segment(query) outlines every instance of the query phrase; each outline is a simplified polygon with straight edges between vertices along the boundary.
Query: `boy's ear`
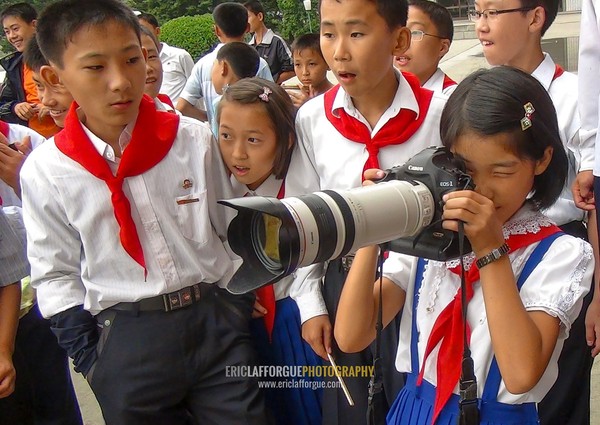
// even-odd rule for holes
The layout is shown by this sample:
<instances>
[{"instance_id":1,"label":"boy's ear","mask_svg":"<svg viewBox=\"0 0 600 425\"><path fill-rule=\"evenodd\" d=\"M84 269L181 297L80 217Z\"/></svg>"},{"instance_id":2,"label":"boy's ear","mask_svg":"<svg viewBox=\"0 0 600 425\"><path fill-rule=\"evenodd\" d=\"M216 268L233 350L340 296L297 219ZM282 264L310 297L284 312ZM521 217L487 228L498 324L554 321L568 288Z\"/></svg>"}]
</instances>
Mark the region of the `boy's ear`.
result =
<instances>
[{"instance_id":1,"label":"boy's ear","mask_svg":"<svg viewBox=\"0 0 600 425\"><path fill-rule=\"evenodd\" d=\"M62 88L64 87L58 75L53 67L49 65L45 65L40 68L39 74L41 79L44 84L50 87L55 88Z\"/></svg>"},{"instance_id":2,"label":"boy's ear","mask_svg":"<svg viewBox=\"0 0 600 425\"><path fill-rule=\"evenodd\" d=\"M547 146L545 150L542 158L536 161L534 172L535 175L539 175L546 171L547 168L550 163L551 160L553 155L553 149L551 146Z\"/></svg>"},{"instance_id":3,"label":"boy's ear","mask_svg":"<svg viewBox=\"0 0 600 425\"><path fill-rule=\"evenodd\" d=\"M440 48L439 55L439 59L441 59L448 53L451 43L449 39L441 39L440 42Z\"/></svg>"},{"instance_id":4,"label":"boy's ear","mask_svg":"<svg viewBox=\"0 0 600 425\"><path fill-rule=\"evenodd\" d=\"M410 30L406 27L399 27L393 31L394 36L395 44L393 48L392 55L395 56L402 56L410 46L411 39L411 35Z\"/></svg>"},{"instance_id":5,"label":"boy's ear","mask_svg":"<svg viewBox=\"0 0 600 425\"><path fill-rule=\"evenodd\" d=\"M37 19L35 19L31 21L30 25L34 27L35 28L37 28Z\"/></svg>"},{"instance_id":6,"label":"boy's ear","mask_svg":"<svg viewBox=\"0 0 600 425\"><path fill-rule=\"evenodd\" d=\"M256 15L260 21L264 21L264 14L261 12L260 12Z\"/></svg>"},{"instance_id":7,"label":"boy's ear","mask_svg":"<svg viewBox=\"0 0 600 425\"><path fill-rule=\"evenodd\" d=\"M221 69L220 72L221 76L226 77L230 72L230 67L227 61L223 60L218 63Z\"/></svg>"},{"instance_id":8,"label":"boy's ear","mask_svg":"<svg viewBox=\"0 0 600 425\"><path fill-rule=\"evenodd\" d=\"M546 18L546 14L545 9L541 6L537 6L533 11L533 15L532 19L530 23L530 32L541 32L542 28L544 25Z\"/></svg>"}]
</instances>

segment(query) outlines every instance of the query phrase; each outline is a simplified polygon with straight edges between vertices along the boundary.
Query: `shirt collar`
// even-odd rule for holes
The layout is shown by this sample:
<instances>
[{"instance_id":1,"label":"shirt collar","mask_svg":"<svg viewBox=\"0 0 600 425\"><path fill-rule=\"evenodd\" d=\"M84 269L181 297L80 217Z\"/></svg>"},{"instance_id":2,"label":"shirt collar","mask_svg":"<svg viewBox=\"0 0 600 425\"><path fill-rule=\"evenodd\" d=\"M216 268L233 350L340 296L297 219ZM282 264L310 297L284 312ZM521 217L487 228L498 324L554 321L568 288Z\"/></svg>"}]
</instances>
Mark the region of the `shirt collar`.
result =
<instances>
[{"instance_id":1,"label":"shirt collar","mask_svg":"<svg viewBox=\"0 0 600 425\"><path fill-rule=\"evenodd\" d=\"M445 74L439 67L433 75L422 85L422 87L430 90L436 92L440 92L442 91Z\"/></svg>"},{"instance_id":2,"label":"shirt collar","mask_svg":"<svg viewBox=\"0 0 600 425\"><path fill-rule=\"evenodd\" d=\"M239 182L234 178L236 177L231 176L231 181L233 188L235 196L241 197L246 195L257 196L268 196L273 197L277 196L284 181L280 179L276 179L275 175L271 174L256 190L250 190L246 185Z\"/></svg>"},{"instance_id":3,"label":"shirt collar","mask_svg":"<svg viewBox=\"0 0 600 425\"><path fill-rule=\"evenodd\" d=\"M97 152L104 158L118 164L119 160L116 155L113 148L108 144L98 137L90 130L86 126L81 120L82 113L80 109L78 109L78 113L82 127L85 133L89 138ZM133 130L137 117L136 120L127 125L119 137L119 145L121 148L121 155L131 140Z\"/></svg>"},{"instance_id":4,"label":"shirt collar","mask_svg":"<svg viewBox=\"0 0 600 425\"><path fill-rule=\"evenodd\" d=\"M390 106L384 115L389 115L388 119L397 115L401 109L408 109L414 111L419 116L419 107L415 96L410 85L401 73L401 72L394 68L395 73L399 84L393 100ZM339 117L338 109L342 108L350 115L356 118L363 115L354 107L352 99L345 91L341 85L332 104L332 112L334 116Z\"/></svg>"},{"instance_id":5,"label":"shirt collar","mask_svg":"<svg viewBox=\"0 0 600 425\"><path fill-rule=\"evenodd\" d=\"M544 52L544 59L537 68L533 71L532 76L538 80L547 91L548 91L553 80L556 69L556 65L550 55Z\"/></svg>"}]
</instances>

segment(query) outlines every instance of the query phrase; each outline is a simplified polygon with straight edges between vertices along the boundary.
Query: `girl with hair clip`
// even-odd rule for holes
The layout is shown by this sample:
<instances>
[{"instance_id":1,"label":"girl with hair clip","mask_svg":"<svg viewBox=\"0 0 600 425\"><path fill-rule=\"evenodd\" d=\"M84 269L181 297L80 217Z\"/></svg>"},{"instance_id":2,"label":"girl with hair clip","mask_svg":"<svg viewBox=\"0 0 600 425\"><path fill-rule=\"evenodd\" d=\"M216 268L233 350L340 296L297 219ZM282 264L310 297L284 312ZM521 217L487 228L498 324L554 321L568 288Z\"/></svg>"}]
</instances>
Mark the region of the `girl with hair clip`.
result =
<instances>
[{"instance_id":1,"label":"girl with hair clip","mask_svg":"<svg viewBox=\"0 0 600 425\"><path fill-rule=\"evenodd\" d=\"M237 196L268 196L280 198L300 195L285 180L293 149L296 142L295 123L296 110L284 89L272 82L259 78L245 78L233 84L226 89L217 107L218 141L223 159L231 174L234 191ZM258 289L254 312L255 319L251 325L261 364L280 366L321 366L321 360L301 337L301 327L299 310L291 295L294 276L289 276L275 284ZM321 383L319 378L303 376L294 378L305 382L283 382L284 386L269 391L266 398L277 424L321 425ZM267 231L277 232L275 219L270 223L265 217ZM275 381L276 376L262 378Z\"/></svg>"},{"instance_id":2,"label":"girl with hair clip","mask_svg":"<svg viewBox=\"0 0 600 425\"><path fill-rule=\"evenodd\" d=\"M444 195L443 228L458 231L460 220L473 251L463 259L466 277L467 322L466 331L477 381L477 403L482 424L538 424L536 405L553 385L557 375L557 362L564 341L581 308L583 298L589 290L594 266L591 247L583 240L564 234L539 211L553 203L561 191L567 171L567 158L559 137L555 109L545 89L530 75L509 67L497 67L490 70L480 70L466 78L450 97L441 117L441 137L443 145L464 161L476 187L474 191L456 191ZM458 386L464 342L461 298L460 261L436 262L391 252L383 267L382 289L384 326L402 309L400 340L396 361L397 370L408 373L406 387L401 391L387 417L388 424L457 424L459 412ZM379 299L379 282L373 283L379 248L372 246L359 250L344 287L336 319L335 336L341 349L349 352L361 350L374 339ZM380 177L382 172L371 170L366 177Z\"/></svg>"}]
</instances>

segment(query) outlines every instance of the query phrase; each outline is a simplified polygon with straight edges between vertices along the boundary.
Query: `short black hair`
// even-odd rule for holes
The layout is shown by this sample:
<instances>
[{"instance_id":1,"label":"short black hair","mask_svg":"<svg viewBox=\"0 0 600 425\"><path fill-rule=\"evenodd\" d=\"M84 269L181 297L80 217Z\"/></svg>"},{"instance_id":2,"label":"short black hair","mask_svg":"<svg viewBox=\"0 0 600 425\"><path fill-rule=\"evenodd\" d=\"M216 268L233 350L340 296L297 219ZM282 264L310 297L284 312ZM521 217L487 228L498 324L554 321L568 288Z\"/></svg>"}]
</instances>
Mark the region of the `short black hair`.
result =
<instances>
[{"instance_id":1,"label":"short black hair","mask_svg":"<svg viewBox=\"0 0 600 425\"><path fill-rule=\"evenodd\" d=\"M75 33L86 26L95 26L104 24L108 22L116 22L133 30L140 40L140 22L131 9L119 0L60 0L48 5L42 12L38 20L36 35L41 51L48 61L54 63L62 68L64 51Z\"/></svg>"},{"instance_id":2,"label":"short black hair","mask_svg":"<svg viewBox=\"0 0 600 425\"><path fill-rule=\"evenodd\" d=\"M511 135L506 147L517 156L534 161L541 159L547 147L553 147L552 158L547 168L542 174L535 176L533 186L534 193L530 199L536 208L547 208L555 202L564 188L568 171L568 161L564 147L560 139L556 113L552 100L543 86L531 75L515 68L504 66L500 66L487 70L479 70L466 77L458 86L448 100L441 117L440 132L443 145L450 148L463 135L473 133L484 136L490 136L504 133ZM535 110L531 118L531 126L523 131L522 120L525 116L524 106L530 102Z\"/></svg>"},{"instance_id":3,"label":"short black hair","mask_svg":"<svg viewBox=\"0 0 600 425\"><path fill-rule=\"evenodd\" d=\"M282 87L275 83L258 77L241 79L225 90L216 110L217 122L220 122L221 110L223 105L230 102L243 105L254 104L262 105L271 121L272 127L275 133L277 142L276 154L273 166L273 173L277 179L283 179L288 170L293 150L297 140L295 129L295 122L296 110L288 94ZM261 95L269 97L267 102L262 99Z\"/></svg>"},{"instance_id":4,"label":"short black hair","mask_svg":"<svg viewBox=\"0 0 600 425\"><path fill-rule=\"evenodd\" d=\"M321 50L320 43L320 34L303 34L296 38L293 42L290 49L292 53L297 52L308 49L317 52L324 58Z\"/></svg>"},{"instance_id":5,"label":"short black hair","mask_svg":"<svg viewBox=\"0 0 600 425\"><path fill-rule=\"evenodd\" d=\"M260 2L261 1L255 0L249 0L242 4L248 10L257 15L260 13L262 13L264 17L265 13L265 12L264 8Z\"/></svg>"},{"instance_id":6,"label":"short black hair","mask_svg":"<svg viewBox=\"0 0 600 425\"><path fill-rule=\"evenodd\" d=\"M155 45L158 52L160 49L160 43L155 33L154 33L146 27L142 26L140 28L140 36L145 35L151 38Z\"/></svg>"},{"instance_id":7,"label":"short black hair","mask_svg":"<svg viewBox=\"0 0 600 425\"><path fill-rule=\"evenodd\" d=\"M139 20L143 20L147 22L155 28L157 28L160 26L158 21L156 17L153 15L149 13L141 13L137 16Z\"/></svg>"},{"instance_id":8,"label":"short black hair","mask_svg":"<svg viewBox=\"0 0 600 425\"><path fill-rule=\"evenodd\" d=\"M33 21L37 19L38 15L36 9L28 3L22 2L13 4L7 7L0 12L0 22L3 22L5 18L10 16L19 18L25 22L29 24Z\"/></svg>"},{"instance_id":9,"label":"short black hair","mask_svg":"<svg viewBox=\"0 0 600 425\"><path fill-rule=\"evenodd\" d=\"M30 41L27 44L23 53L23 60L26 66L36 73L40 73L39 72L42 66L49 65L47 60L42 53L40 49L36 38L32 37Z\"/></svg>"},{"instance_id":10,"label":"short black hair","mask_svg":"<svg viewBox=\"0 0 600 425\"><path fill-rule=\"evenodd\" d=\"M233 2L226 2L218 5L213 11L212 15L216 26L222 30L224 34L228 37L234 38L243 36L246 32L248 25L248 18L247 9L242 4Z\"/></svg>"},{"instance_id":11,"label":"short black hair","mask_svg":"<svg viewBox=\"0 0 600 425\"><path fill-rule=\"evenodd\" d=\"M522 7L529 7L534 8L540 6L544 8L546 16L545 21L542 28L541 35L543 36L554 21L557 15L559 7L559 0L521 0Z\"/></svg>"},{"instance_id":12,"label":"short black hair","mask_svg":"<svg viewBox=\"0 0 600 425\"><path fill-rule=\"evenodd\" d=\"M452 16L446 7L432 1L426 0L408 0L408 5L415 7L427 15L435 27L438 33L437 35L448 40L452 41L454 30Z\"/></svg>"},{"instance_id":13,"label":"short black hair","mask_svg":"<svg viewBox=\"0 0 600 425\"><path fill-rule=\"evenodd\" d=\"M405 27L407 22L408 8L407 0L367 0L375 4L377 12L385 21L389 29L392 30L399 27ZM319 12L321 9L321 4L322 0L319 0ZM344 0L334 0L340 3Z\"/></svg>"},{"instance_id":14,"label":"short black hair","mask_svg":"<svg viewBox=\"0 0 600 425\"><path fill-rule=\"evenodd\" d=\"M248 78L256 76L259 67L260 57L256 49L244 42L230 42L222 46L217 53L217 60L221 61L225 60L230 66L237 77L241 79L244 78Z\"/></svg>"}]
</instances>

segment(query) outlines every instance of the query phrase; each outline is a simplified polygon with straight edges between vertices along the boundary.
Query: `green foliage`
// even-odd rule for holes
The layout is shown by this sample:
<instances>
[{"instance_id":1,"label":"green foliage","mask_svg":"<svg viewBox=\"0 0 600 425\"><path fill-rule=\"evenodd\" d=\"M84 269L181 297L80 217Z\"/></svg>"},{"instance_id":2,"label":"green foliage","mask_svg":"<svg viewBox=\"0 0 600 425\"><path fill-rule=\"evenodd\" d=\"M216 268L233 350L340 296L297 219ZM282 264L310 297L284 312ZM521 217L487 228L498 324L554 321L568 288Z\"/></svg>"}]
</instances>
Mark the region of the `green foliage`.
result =
<instances>
[{"instance_id":1,"label":"green foliage","mask_svg":"<svg viewBox=\"0 0 600 425\"><path fill-rule=\"evenodd\" d=\"M213 6L213 0L170 0L166 1L162 0L125 0L133 9L152 14L158 19L161 25L165 22L172 19L185 16L201 15L212 12Z\"/></svg>"},{"instance_id":2,"label":"green foliage","mask_svg":"<svg viewBox=\"0 0 600 425\"><path fill-rule=\"evenodd\" d=\"M218 41L213 28L214 23L211 14L203 14L205 15L188 16L184 16L170 20L161 26L161 40L168 44L182 48L188 51L195 60L205 54Z\"/></svg>"},{"instance_id":3,"label":"green foliage","mask_svg":"<svg viewBox=\"0 0 600 425\"><path fill-rule=\"evenodd\" d=\"M296 37L310 32L317 33L319 30L319 18L317 9L318 7L316 0L312 0L312 10L306 11L301 0L277 0L276 10L280 16L278 23L277 29L281 36L290 42Z\"/></svg>"}]
</instances>

